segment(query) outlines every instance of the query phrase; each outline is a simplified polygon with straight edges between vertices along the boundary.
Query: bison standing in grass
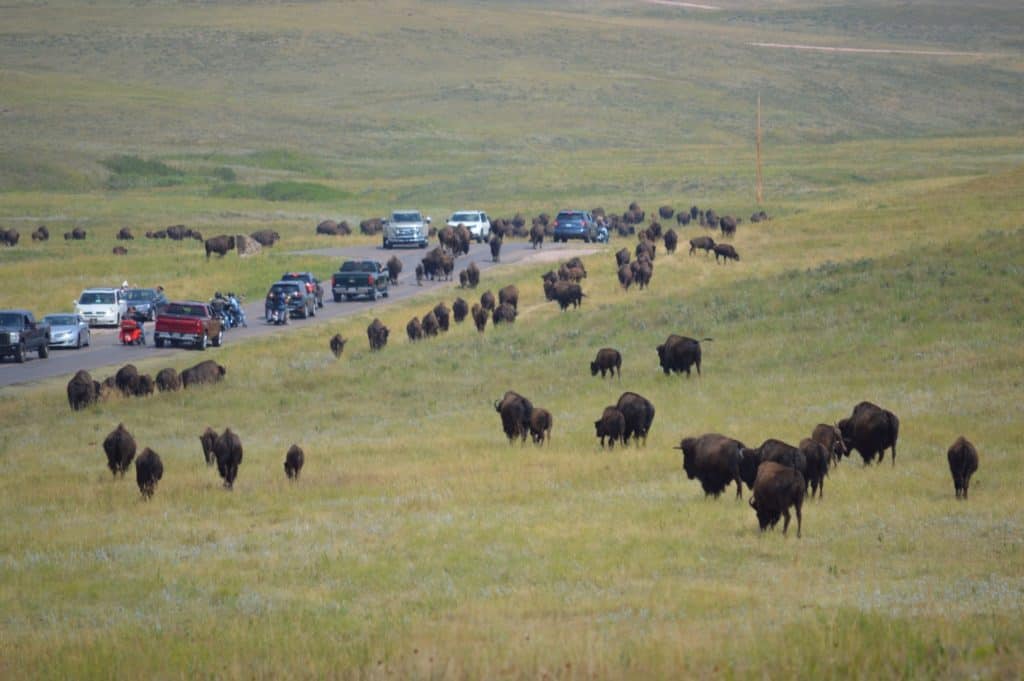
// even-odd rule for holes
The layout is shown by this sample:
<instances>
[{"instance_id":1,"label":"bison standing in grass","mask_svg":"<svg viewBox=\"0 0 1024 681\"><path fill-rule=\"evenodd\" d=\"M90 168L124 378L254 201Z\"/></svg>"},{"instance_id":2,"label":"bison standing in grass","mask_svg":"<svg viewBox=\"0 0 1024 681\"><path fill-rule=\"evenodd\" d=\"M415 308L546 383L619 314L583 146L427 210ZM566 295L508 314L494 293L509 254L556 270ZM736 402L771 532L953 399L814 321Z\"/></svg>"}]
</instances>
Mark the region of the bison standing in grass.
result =
<instances>
[{"instance_id":1,"label":"bison standing in grass","mask_svg":"<svg viewBox=\"0 0 1024 681\"><path fill-rule=\"evenodd\" d=\"M517 286L510 284L499 290L498 298L499 304L508 304L518 311L518 307L519 291Z\"/></svg>"},{"instance_id":2,"label":"bison standing in grass","mask_svg":"<svg viewBox=\"0 0 1024 681\"><path fill-rule=\"evenodd\" d=\"M723 262L727 264L728 260L740 261L740 256L732 245L719 243L714 245L712 250L713 250L715 254L716 262Z\"/></svg>"},{"instance_id":3,"label":"bison standing in grass","mask_svg":"<svg viewBox=\"0 0 1024 681\"><path fill-rule=\"evenodd\" d=\"M741 450L740 475L744 482L753 490L759 466L765 462L772 462L791 467L800 472L803 477L807 469L806 457L798 448L776 439L772 438L765 440L757 449L749 449L745 448Z\"/></svg>"},{"instance_id":4,"label":"bison standing in grass","mask_svg":"<svg viewBox=\"0 0 1024 681\"><path fill-rule=\"evenodd\" d=\"M843 456L848 456L849 452L843 440L842 435L837 426L826 424L817 424L812 432L811 439L823 445L829 452L833 463L838 463Z\"/></svg>"},{"instance_id":5,"label":"bison standing in grass","mask_svg":"<svg viewBox=\"0 0 1024 681\"><path fill-rule=\"evenodd\" d=\"M483 333L485 329L489 316L488 311L479 304L474 303L471 312L476 329L479 333Z\"/></svg>"},{"instance_id":6,"label":"bison standing in grass","mask_svg":"<svg viewBox=\"0 0 1024 681\"><path fill-rule=\"evenodd\" d=\"M636 444L640 444L641 438L646 445L646 440L655 415L655 406L648 400L635 392L623 392L615 407L623 414L625 421L625 429L623 435L623 445L628 444L630 438L634 436Z\"/></svg>"},{"instance_id":7,"label":"bison standing in grass","mask_svg":"<svg viewBox=\"0 0 1024 681\"><path fill-rule=\"evenodd\" d=\"M742 483L740 472L741 451L744 447L741 442L717 433L710 433L694 438L684 438L676 449L681 449L683 458L683 469L689 479L699 479L706 497L710 495L717 498L731 482L736 482L736 498L742 497Z\"/></svg>"},{"instance_id":8,"label":"bison standing in grass","mask_svg":"<svg viewBox=\"0 0 1024 681\"><path fill-rule=\"evenodd\" d=\"M336 358L340 358L343 352L347 339L343 338L340 334L336 334L329 340L329 346L332 353Z\"/></svg>"},{"instance_id":9,"label":"bison standing in grass","mask_svg":"<svg viewBox=\"0 0 1024 681\"><path fill-rule=\"evenodd\" d=\"M590 364L591 375L596 376L599 371L603 379L607 371L612 378L617 375L621 381L621 370L622 358L621 354L618 350L611 348L601 348L598 352L594 360Z\"/></svg>"},{"instance_id":10,"label":"bison standing in grass","mask_svg":"<svg viewBox=\"0 0 1024 681\"><path fill-rule=\"evenodd\" d=\"M378 351L386 346L389 333L389 329L376 317L367 328L367 334L370 351Z\"/></svg>"},{"instance_id":11,"label":"bison standing in grass","mask_svg":"<svg viewBox=\"0 0 1024 681\"><path fill-rule=\"evenodd\" d=\"M893 413L870 402L865 401L856 405L850 417L841 420L837 425L842 435L844 443L848 450L857 450L861 455L866 466L877 457L878 463L882 462L886 449L892 447L892 465L895 466L896 446L899 428L899 420Z\"/></svg>"},{"instance_id":12,"label":"bison standing in grass","mask_svg":"<svg viewBox=\"0 0 1024 681\"><path fill-rule=\"evenodd\" d=\"M670 228L665 233L663 238L666 250L669 254L673 254L676 252L678 244L678 235L674 230Z\"/></svg>"},{"instance_id":13,"label":"bison standing in grass","mask_svg":"<svg viewBox=\"0 0 1024 681\"><path fill-rule=\"evenodd\" d=\"M83 409L98 401L100 396L101 388L100 384L92 379L91 375L86 370L79 370L67 384L67 396L69 404L72 410L78 410Z\"/></svg>"},{"instance_id":14,"label":"bison standing in grass","mask_svg":"<svg viewBox=\"0 0 1024 681\"><path fill-rule=\"evenodd\" d=\"M214 448L218 435L212 428L208 427L199 437L205 461L208 466L213 465L216 459L214 452Z\"/></svg>"},{"instance_id":15,"label":"bison standing in grass","mask_svg":"<svg viewBox=\"0 0 1024 681\"><path fill-rule=\"evenodd\" d=\"M453 318L456 323L462 323L469 313L469 307L467 301L459 297L453 302L452 308Z\"/></svg>"},{"instance_id":16,"label":"bison standing in grass","mask_svg":"<svg viewBox=\"0 0 1024 681\"><path fill-rule=\"evenodd\" d=\"M243 458L243 448L239 437L228 427L216 440L214 444L214 451L219 473L223 480L223 486L229 490L233 490L233 484L237 476L238 470Z\"/></svg>"},{"instance_id":17,"label":"bison standing in grass","mask_svg":"<svg viewBox=\"0 0 1024 681\"><path fill-rule=\"evenodd\" d=\"M784 517L783 535L786 535L791 518L789 511L790 506L795 508L798 526L797 537L801 537L802 523L802 508L806 487L806 483L801 473L795 469L775 462L768 461L759 466L753 487L753 492L749 502L756 513L761 532L776 525L780 517Z\"/></svg>"},{"instance_id":18,"label":"bison standing in grass","mask_svg":"<svg viewBox=\"0 0 1024 681\"><path fill-rule=\"evenodd\" d=\"M605 438L607 438L609 449L613 449L616 440L625 442L625 418L622 412L615 406L607 406L604 410L600 419L594 422L596 433L596 437L598 437L602 448L605 446Z\"/></svg>"},{"instance_id":19,"label":"bison standing in grass","mask_svg":"<svg viewBox=\"0 0 1024 681\"><path fill-rule=\"evenodd\" d=\"M543 444L545 441L550 442L550 435L553 424L553 418L550 412L544 408L535 407L531 413L529 423L529 429L533 442L538 445Z\"/></svg>"},{"instance_id":20,"label":"bison standing in grass","mask_svg":"<svg viewBox=\"0 0 1024 681\"><path fill-rule=\"evenodd\" d=\"M967 499L970 480L972 476L978 469L979 459L977 451L972 443L960 435L947 452L947 458L954 485L957 498Z\"/></svg>"},{"instance_id":21,"label":"bison standing in grass","mask_svg":"<svg viewBox=\"0 0 1024 681\"><path fill-rule=\"evenodd\" d=\"M304 452L298 445L294 444L287 451L284 463L284 470L289 480L297 480L304 465Z\"/></svg>"},{"instance_id":22,"label":"bison standing in grass","mask_svg":"<svg viewBox=\"0 0 1024 681\"><path fill-rule=\"evenodd\" d=\"M804 438L798 446L805 459L805 479L810 487L812 499L817 494L820 500L823 496L824 480L828 474L831 454L824 445L810 438Z\"/></svg>"},{"instance_id":23,"label":"bison standing in grass","mask_svg":"<svg viewBox=\"0 0 1024 681\"><path fill-rule=\"evenodd\" d=\"M701 359L702 355L700 341L692 338L671 334L664 343L656 347L660 365L665 375L672 373L681 373L685 372L688 378L691 374L691 367L695 366L698 374L701 375ZM711 338L704 338L703 341L711 341Z\"/></svg>"},{"instance_id":24,"label":"bison standing in grass","mask_svg":"<svg viewBox=\"0 0 1024 681\"><path fill-rule=\"evenodd\" d=\"M147 446L135 461L136 471L136 481L143 499L149 500L153 495L157 485L163 475L163 464L158 454Z\"/></svg>"},{"instance_id":25,"label":"bison standing in grass","mask_svg":"<svg viewBox=\"0 0 1024 681\"><path fill-rule=\"evenodd\" d=\"M492 316L492 322L494 326L504 323L514 323L517 315L517 312L515 307L508 303L502 303L494 309Z\"/></svg>"},{"instance_id":26,"label":"bison standing in grass","mask_svg":"<svg viewBox=\"0 0 1024 681\"><path fill-rule=\"evenodd\" d=\"M104 439L103 446L107 459L108 466L114 477L119 475L123 476L135 457L136 451L136 443L133 437L122 423Z\"/></svg>"},{"instance_id":27,"label":"bison standing in grass","mask_svg":"<svg viewBox=\"0 0 1024 681\"><path fill-rule=\"evenodd\" d=\"M424 331L423 326L419 318L414 316L414 317L410 319L406 326L407 335L410 342L415 342L423 339L424 335Z\"/></svg>"},{"instance_id":28,"label":"bison standing in grass","mask_svg":"<svg viewBox=\"0 0 1024 681\"><path fill-rule=\"evenodd\" d=\"M173 368L164 368L157 373L155 381L157 388L162 392L179 391L182 387L181 379L177 371Z\"/></svg>"},{"instance_id":29,"label":"bison standing in grass","mask_svg":"<svg viewBox=\"0 0 1024 681\"><path fill-rule=\"evenodd\" d=\"M433 312L437 320L438 325L440 332L447 332L450 328L450 323L451 311L442 301L434 307Z\"/></svg>"},{"instance_id":30,"label":"bison standing in grass","mask_svg":"<svg viewBox=\"0 0 1024 681\"><path fill-rule=\"evenodd\" d=\"M705 251L705 255L707 255L714 250L716 243L709 237L703 236L693 238L689 241L690 245L689 255L692 255L696 250L700 249Z\"/></svg>"},{"instance_id":31,"label":"bison standing in grass","mask_svg":"<svg viewBox=\"0 0 1024 681\"><path fill-rule=\"evenodd\" d=\"M220 235L205 240L205 249L207 260L213 252L222 257L229 251L235 249L235 237L227 235Z\"/></svg>"},{"instance_id":32,"label":"bison standing in grass","mask_svg":"<svg viewBox=\"0 0 1024 681\"><path fill-rule=\"evenodd\" d=\"M185 389L201 384L216 383L223 379L226 373L226 368L212 360L206 360L182 371L180 374L182 385Z\"/></svg>"},{"instance_id":33,"label":"bison standing in grass","mask_svg":"<svg viewBox=\"0 0 1024 681\"><path fill-rule=\"evenodd\" d=\"M507 391L501 399L495 402L494 406L501 419L503 430L511 445L517 436L524 442L530 430L530 422L533 406L530 400L513 391Z\"/></svg>"}]
</instances>

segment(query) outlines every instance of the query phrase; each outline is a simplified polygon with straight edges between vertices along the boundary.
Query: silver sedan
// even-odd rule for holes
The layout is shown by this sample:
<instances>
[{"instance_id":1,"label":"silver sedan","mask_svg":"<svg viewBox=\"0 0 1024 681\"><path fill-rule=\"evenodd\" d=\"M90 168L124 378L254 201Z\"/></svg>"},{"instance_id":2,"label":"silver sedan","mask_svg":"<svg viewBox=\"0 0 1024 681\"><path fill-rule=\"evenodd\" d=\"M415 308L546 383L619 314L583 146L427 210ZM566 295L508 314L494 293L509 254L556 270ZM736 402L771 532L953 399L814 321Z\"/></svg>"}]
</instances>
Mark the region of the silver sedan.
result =
<instances>
[{"instance_id":1,"label":"silver sedan","mask_svg":"<svg viewBox=\"0 0 1024 681\"><path fill-rule=\"evenodd\" d=\"M89 326L85 319L79 315L70 313L46 315L42 320L50 325L50 347L59 347L80 348L91 344L91 334Z\"/></svg>"}]
</instances>

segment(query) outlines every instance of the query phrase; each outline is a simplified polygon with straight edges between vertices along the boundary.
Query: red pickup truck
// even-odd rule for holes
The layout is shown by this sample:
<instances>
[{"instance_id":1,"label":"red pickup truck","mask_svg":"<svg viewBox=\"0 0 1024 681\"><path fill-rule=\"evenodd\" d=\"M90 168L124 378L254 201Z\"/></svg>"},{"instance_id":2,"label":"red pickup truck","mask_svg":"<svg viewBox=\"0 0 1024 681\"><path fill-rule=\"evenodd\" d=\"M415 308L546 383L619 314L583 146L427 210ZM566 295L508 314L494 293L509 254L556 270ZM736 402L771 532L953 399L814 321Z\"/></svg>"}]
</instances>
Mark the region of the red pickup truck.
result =
<instances>
[{"instance_id":1,"label":"red pickup truck","mask_svg":"<svg viewBox=\"0 0 1024 681\"><path fill-rule=\"evenodd\" d=\"M223 341L223 329L221 320L213 315L210 306L206 303L191 301L171 302L158 314L153 335L156 347L162 347L166 343L177 345L189 344L200 350L205 350L208 344L220 347Z\"/></svg>"}]
</instances>

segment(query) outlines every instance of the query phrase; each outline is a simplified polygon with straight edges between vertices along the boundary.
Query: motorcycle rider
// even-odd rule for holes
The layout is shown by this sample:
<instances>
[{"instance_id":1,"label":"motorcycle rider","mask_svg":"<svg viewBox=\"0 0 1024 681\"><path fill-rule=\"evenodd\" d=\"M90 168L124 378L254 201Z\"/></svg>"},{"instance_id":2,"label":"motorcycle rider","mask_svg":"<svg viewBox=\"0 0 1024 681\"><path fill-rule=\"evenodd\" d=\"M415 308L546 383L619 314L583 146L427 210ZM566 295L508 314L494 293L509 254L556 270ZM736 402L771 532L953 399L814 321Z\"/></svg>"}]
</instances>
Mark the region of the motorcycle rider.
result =
<instances>
[{"instance_id":1,"label":"motorcycle rider","mask_svg":"<svg viewBox=\"0 0 1024 681\"><path fill-rule=\"evenodd\" d=\"M247 327L247 321L245 313L238 298L234 292L229 292L227 295L227 309L234 318L234 325L237 326Z\"/></svg>"},{"instance_id":2,"label":"motorcycle rider","mask_svg":"<svg viewBox=\"0 0 1024 681\"><path fill-rule=\"evenodd\" d=\"M146 337L144 327L144 322L147 321L147 316L139 311L135 306L128 306L126 313L126 318L130 319L136 322L140 333L141 342L144 346L146 343Z\"/></svg>"}]
</instances>

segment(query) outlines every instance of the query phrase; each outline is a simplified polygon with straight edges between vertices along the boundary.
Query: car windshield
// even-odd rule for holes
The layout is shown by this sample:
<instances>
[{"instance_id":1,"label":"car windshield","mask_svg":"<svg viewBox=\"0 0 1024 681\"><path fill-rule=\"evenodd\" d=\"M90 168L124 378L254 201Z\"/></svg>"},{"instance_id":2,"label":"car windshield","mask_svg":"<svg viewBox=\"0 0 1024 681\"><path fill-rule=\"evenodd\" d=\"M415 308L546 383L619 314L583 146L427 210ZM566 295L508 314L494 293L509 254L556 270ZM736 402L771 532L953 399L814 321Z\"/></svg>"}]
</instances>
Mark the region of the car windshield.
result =
<instances>
[{"instance_id":1,"label":"car windshield","mask_svg":"<svg viewBox=\"0 0 1024 681\"><path fill-rule=\"evenodd\" d=\"M480 220L479 213L465 212L460 213L456 213L452 215L449 221L452 222L476 222Z\"/></svg>"},{"instance_id":2,"label":"car windshield","mask_svg":"<svg viewBox=\"0 0 1024 681\"><path fill-rule=\"evenodd\" d=\"M191 316L195 316L202 317L206 316L204 306L197 304L171 303L166 307L164 314L168 315Z\"/></svg>"},{"instance_id":3,"label":"car windshield","mask_svg":"<svg viewBox=\"0 0 1024 681\"><path fill-rule=\"evenodd\" d=\"M79 324L79 319L77 315L46 315L43 320L52 326L73 326Z\"/></svg>"},{"instance_id":4,"label":"car windshield","mask_svg":"<svg viewBox=\"0 0 1024 681\"><path fill-rule=\"evenodd\" d=\"M406 212L404 213L394 213L392 216L392 222L402 223L411 222L422 222L421 215L417 212Z\"/></svg>"},{"instance_id":5,"label":"car windshield","mask_svg":"<svg viewBox=\"0 0 1024 681\"><path fill-rule=\"evenodd\" d=\"M112 292L91 292L87 291L82 293L78 304L87 305L107 305L115 303L115 294Z\"/></svg>"},{"instance_id":6,"label":"car windshield","mask_svg":"<svg viewBox=\"0 0 1024 681\"><path fill-rule=\"evenodd\" d=\"M0 326L16 328L20 328L22 319L22 315L15 313L0 313Z\"/></svg>"},{"instance_id":7,"label":"car windshield","mask_svg":"<svg viewBox=\"0 0 1024 681\"><path fill-rule=\"evenodd\" d=\"M152 289L130 289L126 295L126 299L130 301L153 301L156 297L156 292Z\"/></svg>"}]
</instances>

